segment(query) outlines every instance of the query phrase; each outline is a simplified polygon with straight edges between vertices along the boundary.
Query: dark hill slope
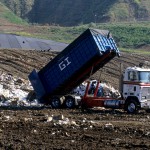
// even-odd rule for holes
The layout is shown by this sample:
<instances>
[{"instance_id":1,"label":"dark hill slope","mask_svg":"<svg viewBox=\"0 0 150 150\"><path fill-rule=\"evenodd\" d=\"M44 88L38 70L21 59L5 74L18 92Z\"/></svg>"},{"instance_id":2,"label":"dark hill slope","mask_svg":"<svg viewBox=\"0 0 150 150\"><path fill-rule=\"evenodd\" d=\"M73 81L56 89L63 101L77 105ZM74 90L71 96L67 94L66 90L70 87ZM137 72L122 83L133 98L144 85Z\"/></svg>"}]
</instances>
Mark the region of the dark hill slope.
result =
<instances>
[{"instance_id":1,"label":"dark hill slope","mask_svg":"<svg viewBox=\"0 0 150 150\"><path fill-rule=\"evenodd\" d=\"M0 1L4 3L12 10L18 15L29 20L29 21L33 23L47 24L57 24L65 26L71 26L88 23L93 22L97 23L104 22L110 22L131 21L145 21L150 20L150 4L149 0L75 0L77 1L71 0L41 0L0 0Z\"/></svg>"},{"instance_id":2,"label":"dark hill slope","mask_svg":"<svg viewBox=\"0 0 150 150\"><path fill-rule=\"evenodd\" d=\"M47 23L45 22L63 25L67 25L69 26L88 23L93 22L105 22L109 20L108 16L105 16L109 9L114 5L117 0L104 0L101 2L94 0L95 1L87 0L81 0L73 1L75 0L70 0L67 2L64 0L59 1L57 0L54 3L53 0L46 1L48 0L39 1L41 0L36 0L35 3L35 4L32 10L29 14L29 18L33 19L30 21L32 22ZM37 16L37 12L42 12L41 17L39 17L40 13ZM46 10L48 11L43 11Z\"/></svg>"}]
</instances>

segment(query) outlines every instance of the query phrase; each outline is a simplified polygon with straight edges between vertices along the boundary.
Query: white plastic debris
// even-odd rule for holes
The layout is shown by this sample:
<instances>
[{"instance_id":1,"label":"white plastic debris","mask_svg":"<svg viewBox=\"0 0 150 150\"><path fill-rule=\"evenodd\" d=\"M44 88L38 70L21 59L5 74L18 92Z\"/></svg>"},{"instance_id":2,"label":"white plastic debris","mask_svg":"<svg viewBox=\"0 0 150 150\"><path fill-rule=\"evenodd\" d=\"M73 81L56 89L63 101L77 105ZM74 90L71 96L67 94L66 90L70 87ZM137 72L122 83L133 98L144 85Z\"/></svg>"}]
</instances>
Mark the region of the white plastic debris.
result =
<instances>
[{"instance_id":1,"label":"white plastic debris","mask_svg":"<svg viewBox=\"0 0 150 150\"><path fill-rule=\"evenodd\" d=\"M69 137L70 136L66 131L65 135Z\"/></svg>"},{"instance_id":2,"label":"white plastic debris","mask_svg":"<svg viewBox=\"0 0 150 150\"><path fill-rule=\"evenodd\" d=\"M37 133L37 130L33 130L34 133Z\"/></svg>"},{"instance_id":3,"label":"white plastic debris","mask_svg":"<svg viewBox=\"0 0 150 150\"><path fill-rule=\"evenodd\" d=\"M53 115L49 116L46 115L47 119L47 122L53 122L54 124L54 126L59 125L67 125L78 126L80 125L77 125L75 121L71 120L68 119L70 118L66 118L62 115L54 116Z\"/></svg>"},{"instance_id":4,"label":"white plastic debris","mask_svg":"<svg viewBox=\"0 0 150 150\"><path fill-rule=\"evenodd\" d=\"M49 122L53 121L53 116L52 118L51 116L47 118L47 122Z\"/></svg>"},{"instance_id":5,"label":"white plastic debris","mask_svg":"<svg viewBox=\"0 0 150 150\"><path fill-rule=\"evenodd\" d=\"M11 74L1 73L0 78L0 106L31 106L42 106L42 105L38 103L37 99L32 100L32 102L29 102L27 98L29 92L33 89L29 81L27 80L25 80L19 77L14 76Z\"/></svg>"},{"instance_id":6,"label":"white plastic debris","mask_svg":"<svg viewBox=\"0 0 150 150\"><path fill-rule=\"evenodd\" d=\"M82 121L83 123L87 122L87 119L85 118L84 117Z\"/></svg>"},{"instance_id":7,"label":"white plastic debris","mask_svg":"<svg viewBox=\"0 0 150 150\"><path fill-rule=\"evenodd\" d=\"M70 121L71 126L72 125L79 126L75 121Z\"/></svg>"},{"instance_id":8,"label":"white plastic debris","mask_svg":"<svg viewBox=\"0 0 150 150\"><path fill-rule=\"evenodd\" d=\"M3 85L0 84L0 93L4 92L3 91Z\"/></svg>"},{"instance_id":9,"label":"white plastic debris","mask_svg":"<svg viewBox=\"0 0 150 150\"><path fill-rule=\"evenodd\" d=\"M111 97L115 98L120 97L120 94L118 90L114 89L115 88L110 85L105 83L100 83L99 86L97 94L97 96ZM84 82L81 84L71 92L76 95L83 96L85 93L86 88L87 84L88 83ZM91 80L90 83L89 93L92 94L93 94L94 91L96 87L97 81L98 80Z\"/></svg>"},{"instance_id":10,"label":"white plastic debris","mask_svg":"<svg viewBox=\"0 0 150 150\"><path fill-rule=\"evenodd\" d=\"M107 124L105 124L105 129L114 129L114 128L113 124L109 123Z\"/></svg>"},{"instance_id":11,"label":"white plastic debris","mask_svg":"<svg viewBox=\"0 0 150 150\"><path fill-rule=\"evenodd\" d=\"M144 135L149 136L150 134L150 132L146 132L146 134Z\"/></svg>"},{"instance_id":12,"label":"white plastic debris","mask_svg":"<svg viewBox=\"0 0 150 150\"><path fill-rule=\"evenodd\" d=\"M91 130L93 127L91 124L90 126Z\"/></svg>"},{"instance_id":13,"label":"white plastic debris","mask_svg":"<svg viewBox=\"0 0 150 150\"><path fill-rule=\"evenodd\" d=\"M4 119L6 121L10 120L11 119L10 116L4 116L3 120Z\"/></svg>"},{"instance_id":14,"label":"white plastic debris","mask_svg":"<svg viewBox=\"0 0 150 150\"><path fill-rule=\"evenodd\" d=\"M34 120L31 118L24 118L24 120L25 122Z\"/></svg>"},{"instance_id":15,"label":"white plastic debris","mask_svg":"<svg viewBox=\"0 0 150 150\"><path fill-rule=\"evenodd\" d=\"M84 128L82 129L87 130L89 128Z\"/></svg>"},{"instance_id":16,"label":"white plastic debris","mask_svg":"<svg viewBox=\"0 0 150 150\"><path fill-rule=\"evenodd\" d=\"M52 132L52 135L55 135L55 132Z\"/></svg>"}]
</instances>

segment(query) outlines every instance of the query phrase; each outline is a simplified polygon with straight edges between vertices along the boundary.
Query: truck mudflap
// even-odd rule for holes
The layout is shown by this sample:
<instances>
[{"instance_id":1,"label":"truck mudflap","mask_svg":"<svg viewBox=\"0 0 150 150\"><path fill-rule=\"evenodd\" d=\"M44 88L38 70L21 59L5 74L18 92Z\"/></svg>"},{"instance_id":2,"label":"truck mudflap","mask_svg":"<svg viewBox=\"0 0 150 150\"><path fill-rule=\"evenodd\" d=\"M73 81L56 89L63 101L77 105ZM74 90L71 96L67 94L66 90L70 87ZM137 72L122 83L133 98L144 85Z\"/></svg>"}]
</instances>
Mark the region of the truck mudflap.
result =
<instances>
[{"instance_id":1,"label":"truck mudflap","mask_svg":"<svg viewBox=\"0 0 150 150\"><path fill-rule=\"evenodd\" d=\"M150 100L144 100L146 101L142 101L141 104L141 109L150 109Z\"/></svg>"},{"instance_id":2,"label":"truck mudflap","mask_svg":"<svg viewBox=\"0 0 150 150\"><path fill-rule=\"evenodd\" d=\"M40 103L44 94L45 96L46 93L44 88L39 78L38 74L35 69L29 74L29 76L28 77L31 83L31 84L33 87L36 94L36 97L39 101L40 99Z\"/></svg>"}]
</instances>

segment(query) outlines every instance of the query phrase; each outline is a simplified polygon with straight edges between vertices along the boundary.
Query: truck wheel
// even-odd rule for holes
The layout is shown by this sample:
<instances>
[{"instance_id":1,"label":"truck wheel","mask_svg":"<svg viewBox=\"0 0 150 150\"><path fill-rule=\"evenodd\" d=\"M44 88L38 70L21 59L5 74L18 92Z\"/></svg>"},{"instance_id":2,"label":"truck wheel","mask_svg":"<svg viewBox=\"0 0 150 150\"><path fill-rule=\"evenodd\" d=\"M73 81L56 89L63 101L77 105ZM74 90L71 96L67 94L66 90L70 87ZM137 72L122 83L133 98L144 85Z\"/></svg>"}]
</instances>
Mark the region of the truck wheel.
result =
<instances>
[{"instance_id":1,"label":"truck wheel","mask_svg":"<svg viewBox=\"0 0 150 150\"><path fill-rule=\"evenodd\" d=\"M137 113L139 109L138 104L135 100L131 100L127 103L126 108L127 112L131 114L133 114Z\"/></svg>"},{"instance_id":2,"label":"truck wheel","mask_svg":"<svg viewBox=\"0 0 150 150\"><path fill-rule=\"evenodd\" d=\"M144 110L146 111L146 113L150 113L150 109Z\"/></svg>"},{"instance_id":3,"label":"truck wheel","mask_svg":"<svg viewBox=\"0 0 150 150\"><path fill-rule=\"evenodd\" d=\"M57 109L61 107L61 99L58 97L52 97L51 100L51 107L55 109Z\"/></svg>"},{"instance_id":4,"label":"truck wheel","mask_svg":"<svg viewBox=\"0 0 150 150\"><path fill-rule=\"evenodd\" d=\"M65 102L64 103L65 107L71 109L75 107L75 99L71 96L66 96L65 98Z\"/></svg>"}]
</instances>

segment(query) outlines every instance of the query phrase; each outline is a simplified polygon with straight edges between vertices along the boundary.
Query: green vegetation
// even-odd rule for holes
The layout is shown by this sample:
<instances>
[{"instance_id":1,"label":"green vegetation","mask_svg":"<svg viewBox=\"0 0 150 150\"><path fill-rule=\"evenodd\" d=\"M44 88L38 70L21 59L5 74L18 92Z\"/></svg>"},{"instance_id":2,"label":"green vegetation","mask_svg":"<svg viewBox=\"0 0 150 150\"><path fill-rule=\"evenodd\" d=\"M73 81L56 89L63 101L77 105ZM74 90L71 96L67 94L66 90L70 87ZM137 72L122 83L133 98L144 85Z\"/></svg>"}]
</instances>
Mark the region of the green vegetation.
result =
<instances>
[{"instance_id":1,"label":"green vegetation","mask_svg":"<svg viewBox=\"0 0 150 150\"><path fill-rule=\"evenodd\" d=\"M141 0L134 0L134 3L140 4L141 2Z\"/></svg>"},{"instance_id":2,"label":"green vegetation","mask_svg":"<svg viewBox=\"0 0 150 150\"><path fill-rule=\"evenodd\" d=\"M90 24L73 27L69 27L49 26L31 26L27 27L30 28L25 31L21 32L15 32L15 34L17 34L25 36L30 36L38 38L48 39L61 42L69 43L73 41L76 38L84 31L88 28L95 28L107 30L111 31L113 37L117 43L118 47L126 48L130 48L132 49L136 48L140 49L143 45L150 45L150 22L142 22L138 24L134 23L128 23L108 24L98 24L92 23ZM28 32L28 30L32 28L32 32Z\"/></svg>"},{"instance_id":3,"label":"green vegetation","mask_svg":"<svg viewBox=\"0 0 150 150\"><path fill-rule=\"evenodd\" d=\"M44 25L47 24L51 25L70 26L74 26L83 24L87 24L92 22L97 23L119 22L128 21L132 22L137 21L150 21L150 1L148 0L101 0L103 1L97 0L80 0L76 1L72 0L38 0L0 0L5 5L17 15L24 19L28 20L31 23L36 23Z\"/></svg>"},{"instance_id":4,"label":"green vegetation","mask_svg":"<svg viewBox=\"0 0 150 150\"><path fill-rule=\"evenodd\" d=\"M3 17L9 21L10 22L16 24L28 24L26 22L12 13L8 11L8 12L3 13Z\"/></svg>"},{"instance_id":5,"label":"green vegetation","mask_svg":"<svg viewBox=\"0 0 150 150\"><path fill-rule=\"evenodd\" d=\"M7 21L7 22L16 24L20 24L24 25L27 24L24 20L18 17L11 11L5 6L0 2L0 19L4 20L3 21ZM2 21L0 22L3 23Z\"/></svg>"},{"instance_id":6,"label":"green vegetation","mask_svg":"<svg viewBox=\"0 0 150 150\"><path fill-rule=\"evenodd\" d=\"M120 48L120 51L123 52L134 53L139 54L150 55L150 51L149 51L142 49L132 49L124 48Z\"/></svg>"},{"instance_id":7,"label":"green vegetation","mask_svg":"<svg viewBox=\"0 0 150 150\"><path fill-rule=\"evenodd\" d=\"M24 19L26 18L24 18L27 14L27 12L28 14L30 10L31 10L34 3L34 0L0 0L0 2L2 2L4 4L18 16Z\"/></svg>"},{"instance_id":8,"label":"green vegetation","mask_svg":"<svg viewBox=\"0 0 150 150\"><path fill-rule=\"evenodd\" d=\"M132 24L128 23L120 24L99 24L95 25L93 24L83 25L75 27L51 27L41 28L37 34L36 32L36 36L39 36L39 33L41 33L41 38L43 37L48 39L52 39L58 41L69 43L75 39L78 36L85 30L88 28L94 28L110 30L115 40L118 44L119 47L130 48L136 48L141 46L142 45L146 44L150 44L150 21L149 23L145 23L137 24L136 23Z\"/></svg>"},{"instance_id":9,"label":"green vegetation","mask_svg":"<svg viewBox=\"0 0 150 150\"><path fill-rule=\"evenodd\" d=\"M146 44L150 44L150 21L149 23L139 24L134 23L130 24L131 23L117 24L113 24L99 25L99 28L102 28L110 30L113 34L113 36L117 42L118 44L118 46L128 48L137 48L141 46L142 45ZM148 25L145 25L146 24Z\"/></svg>"}]
</instances>

